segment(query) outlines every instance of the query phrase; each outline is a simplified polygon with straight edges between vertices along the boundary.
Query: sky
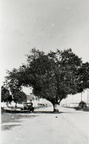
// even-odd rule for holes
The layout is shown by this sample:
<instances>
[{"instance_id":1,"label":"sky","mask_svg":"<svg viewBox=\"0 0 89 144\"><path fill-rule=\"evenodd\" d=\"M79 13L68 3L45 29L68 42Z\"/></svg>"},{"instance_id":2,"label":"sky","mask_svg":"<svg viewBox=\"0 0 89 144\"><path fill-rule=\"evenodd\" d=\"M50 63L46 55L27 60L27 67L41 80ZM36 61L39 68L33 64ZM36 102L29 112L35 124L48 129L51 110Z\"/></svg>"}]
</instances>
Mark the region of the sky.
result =
<instances>
[{"instance_id":1,"label":"sky","mask_svg":"<svg viewBox=\"0 0 89 144\"><path fill-rule=\"evenodd\" d=\"M28 54L32 48L36 48L45 52L54 51L56 51L56 49L62 50L70 48L72 48L73 52L82 58L83 62L89 62L89 0L3 0L2 3L2 30L1 28L2 36L0 41L1 53L1 81L4 81L4 77L6 76L6 70L11 70L14 68L19 68L22 64L26 62L26 54Z\"/></svg>"}]
</instances>

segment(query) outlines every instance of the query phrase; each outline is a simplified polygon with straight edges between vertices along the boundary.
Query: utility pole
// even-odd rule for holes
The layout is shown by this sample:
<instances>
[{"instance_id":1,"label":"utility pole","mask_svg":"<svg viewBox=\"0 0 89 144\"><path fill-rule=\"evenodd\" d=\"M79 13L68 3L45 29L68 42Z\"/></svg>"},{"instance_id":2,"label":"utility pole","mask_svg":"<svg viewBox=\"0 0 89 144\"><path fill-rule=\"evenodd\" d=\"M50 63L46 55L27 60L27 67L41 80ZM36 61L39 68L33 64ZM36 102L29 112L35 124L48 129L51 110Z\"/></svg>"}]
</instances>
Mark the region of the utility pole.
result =
<instances>
[{"instance_id":1,"label":"utility pole","mask_svg":"<svg viewBox=\"0 0 89 144\"><path fill-rule=\"evenodd\" d=\"M81 102L82 100L82 91L81 93Z\"/></svg>"},{"instance_id":2,"label":"utility pole","mask_svg":"<svg viewBox=\"0 0 89 144\"><path fill-rule=\"evenodd\" d=\"M89 89L87 89L87 103L89 106Z\"/></svg>"}]
</instances>

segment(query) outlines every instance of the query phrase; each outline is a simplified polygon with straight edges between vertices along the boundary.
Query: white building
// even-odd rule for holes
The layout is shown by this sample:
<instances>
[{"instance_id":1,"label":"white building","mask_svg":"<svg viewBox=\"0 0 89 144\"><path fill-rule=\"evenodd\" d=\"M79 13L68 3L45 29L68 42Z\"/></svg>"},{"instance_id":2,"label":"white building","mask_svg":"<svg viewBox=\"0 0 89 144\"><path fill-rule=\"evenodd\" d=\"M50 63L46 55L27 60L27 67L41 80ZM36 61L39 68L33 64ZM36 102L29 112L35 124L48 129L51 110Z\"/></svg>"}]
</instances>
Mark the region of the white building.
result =
<instances>
[{"instance_id":1,"label":"white building","mask_svg":"<svg viewBox=\"0 0 89 144\"><path fill-rule=\"evenodd\" d=\"M84 90L82 93L78 93L73 95L68 95L67 98L63 99L60 104L62 106L67 106L65 107L69 106L67 107L73 107L78 106L79 102L82 101L86 102L88 106L89 104L89 89Z\"/></svg>"}]
</instances>

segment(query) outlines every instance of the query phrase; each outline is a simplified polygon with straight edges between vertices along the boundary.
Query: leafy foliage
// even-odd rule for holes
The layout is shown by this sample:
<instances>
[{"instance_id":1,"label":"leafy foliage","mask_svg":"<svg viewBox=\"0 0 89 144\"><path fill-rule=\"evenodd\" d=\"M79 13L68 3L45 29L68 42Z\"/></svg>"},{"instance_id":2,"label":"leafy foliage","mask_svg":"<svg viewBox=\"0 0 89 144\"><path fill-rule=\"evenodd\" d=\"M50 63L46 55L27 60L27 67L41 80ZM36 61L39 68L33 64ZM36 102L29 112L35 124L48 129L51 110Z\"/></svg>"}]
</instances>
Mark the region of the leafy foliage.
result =
<instances>
[{"instance_id":1,"label":"leafy foliage","mask_svg":"<svg viewBox=\"0 0 89 144\"><path fill-rule=\"evenodd\" d=\"M9 104L12 100L12 96L10 94L8 89L3 86L1 88L1 101L4 102L9 102Z\"/></svg>"},{"instance_id":2,"label":"leafy foliage","mask_svg":"<svg viewBox=\"0 0 89 144\"><path fill-rule=\"evenodd\" d=\"M27 98L26 94L24 92L20 91L16 91L13 95L15 104L16 103L19 103L26 102Z\"/></svg>"},{"instance_id":3,"label":"leafy foliage","mask_svg":"<svg viewBox=\"0 0 89 144\"><path fill-rule=\"evenodd\" d=\"M8 73L8 77L6 78L8 82L7 82L10 88L13 95L15 95L16 94L19 98L19 93L17 93L21 90L21 86L32 86L33 88L33 93L38 96L41 97L45 98L49 100L54 104L59 102L69 94L74 94L80 91L80 90L83 91L83 89L88 87L89 85L89 63L87 63L83 64L81 59L75 54L73 53L71 49L69 49L62 51L58 50L55 52L50 51L47 55L43 52L35 49L32 49L31 53L27 55L27 65L23 65L17 70L18 69L13 69L13 71ZM83 83L82 87L81 84L81 83Z\"/></svg>"},{"instance_id":4,"label":"leafy foliage","mask_svg":"<svg viewBox=\"0 0 89 144\"><path fill-rule=\"evenodd\" d=\"M79 68L78 72L79 76L78 85L78 92L82 92L83 90L84 89L89 88L89 64L87 61L85 64L84 62L80 68Z\"/></svg>"}]
</instances>

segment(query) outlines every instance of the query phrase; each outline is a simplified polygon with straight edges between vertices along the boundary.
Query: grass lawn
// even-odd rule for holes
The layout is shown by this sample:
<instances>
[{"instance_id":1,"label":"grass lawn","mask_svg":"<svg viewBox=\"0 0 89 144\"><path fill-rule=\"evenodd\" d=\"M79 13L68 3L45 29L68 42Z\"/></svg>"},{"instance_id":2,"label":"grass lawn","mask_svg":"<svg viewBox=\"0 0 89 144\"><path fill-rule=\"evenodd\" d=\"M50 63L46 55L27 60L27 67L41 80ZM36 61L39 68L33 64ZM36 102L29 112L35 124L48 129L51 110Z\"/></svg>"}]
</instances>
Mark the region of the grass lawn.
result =
<instances>
[{"instance_id":1,"label":"grass lawn","mask_svg":"<svg viewBox=\"0 0 89 144\"><path fill-rule=\"evenodd\" d=\"M20 120L18 119L25 118L30 118L35 116L33 115L25 114L11 113L2 112L1 115L1 123L15 122L18 122Z\"/></svg>"},{"instance_id":2,"label":"grass lawn","mask_svg":"<svg viewBox=\"0 0 89 144\"><path fill-rule=\"evenodd\" d=\"M22 125L20 123L18 124L18 122L20 122L20 120L21 118L32 118L32 117L35 117L35 115L32 114L30 116L29 114L20 114L20 113L18 114L18 113L6 113L6 112L3 112L1 113L1 128L2 130L8 130L11 129L12 127L14 127L14 126L19 126L19 125ZM13 123L13 124L10 124L10 123ZM17 124L16 124L17 123Z\"/></svg>"}]
</instances>

